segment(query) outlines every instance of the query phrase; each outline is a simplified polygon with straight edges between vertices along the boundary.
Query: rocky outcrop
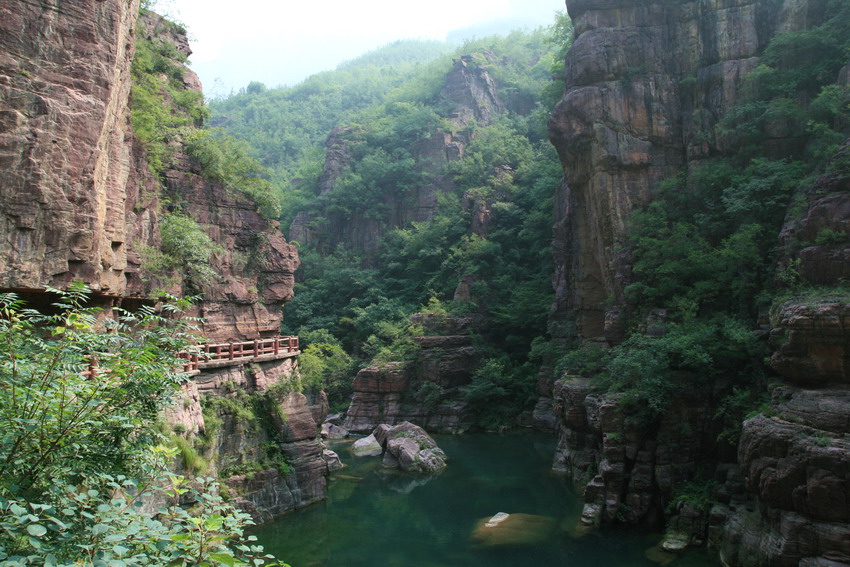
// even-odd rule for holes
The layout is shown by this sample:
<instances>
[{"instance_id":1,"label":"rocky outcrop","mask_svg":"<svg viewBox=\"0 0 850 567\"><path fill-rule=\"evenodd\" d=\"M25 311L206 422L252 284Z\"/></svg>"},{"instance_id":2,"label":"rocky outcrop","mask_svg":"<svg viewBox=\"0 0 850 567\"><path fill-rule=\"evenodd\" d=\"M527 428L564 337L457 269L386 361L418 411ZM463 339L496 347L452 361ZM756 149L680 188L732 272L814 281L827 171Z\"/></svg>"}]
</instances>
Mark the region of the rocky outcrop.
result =
<instances>
[{"instance_id":1,"label":"rocky outcrop","mask_svg":"<svg viewBox=\"0 0 850 567\"><path fill-rule=\"evenodd\" d=\"M438 447L435 441L420 427L409 422L405 421L395 426L390 427L383 432L384 443L386 448L383 461L384 466L390 468L399 468L403 471L432 474L443 470L447 465L447 457L444 451Z\"/></svg>"},{"instance_id":2,"label":"rocky outcrop","mask_svg":"<svg viewBox=\"0 0 850 567\"><path fill-rule=\"evenodd\" d=\"M774 339L779 345L771 359L772 367L791 383L810 388L817 388L839 384L850 386L850 302L825 299L815 299L808 302L788 301L778 309L777 326L774 330Z\"/></svg>"},{"instance_id":3,"label":"rocky outcrop","mask_svg":"<svg viewBox=\"0 0 850 567\"><path fill-rule=\"evenodd\" d=\"M582 494L585 501L580 523L595 526L623 523L655 525L662 520L665 508L675 488L680 487L708 462L716 450L712 426L713 412L708 399L696 392L679 396L657 424L648 426L635 421L624 408L622 394L597 394L590 380L577 377L567 377L555 383L555 414L561 417L561 431L553 465L554 470L567 473Z\"/></svg>"},{"instance_id":4,"label":"rocky outcrop","mask_svg":"<svg viewBox=\"0 0 850 567\"><path fill-rule=\"evenodd\" d=\"M496 115L505 111L505 104L500 98L494 80L485 67L470 56L464 56L455 61L451 70L446 74L445 83L438 97L453 109L446 118L452 129L436 129L407 148L416 163L415 167L425 181L404 191L386 195L381 204L384 211L378 214L373 211L356 211L342 213L332 210L323 211L319 214L303 211L297 214L289 228L290 239L324 252L331 252L341 245L360 256L367 264L377 254L382 236L390 230L433 219L437 207L438 195L448 192L454 188L452 176L447 173L448 164L461 158L470 139L470 128L473 122L481 126L489 124ZM327 152L323 171L318 181L317 191L320 196L328 196L333 192L337 182L356 161L351 153L351 146L363 145L362 133L355 128L341 127L333 130L326 143Z\"/></svg>"},{"instance_id":5,"label":"rocky outcrop","mask_svg":"<svg viewBox=\"0 0 850 567\"><path fill-rule=\"evenodd\" d=\"M773 389L770 410L745 422L737 453L742 475L752 496L743 506L717 506L713 541L729 564L745 566L850 565L850 514L850 364L850 299L841 285L846 269L840 259L850 253L850 189L847 166L842 160L848 150L846 144L826 173L817 180L807 194L808 207L801 216L789 215L782 236L785 254L779 269L786 274L792 269L803 282L839 288L822 287L820 292L774 305L771 364L784 381Z\"/></svg>"},{"instance_id":6,"label":"rocky outcrop","mask_svg":"<svg viewBox=\"0 0 850 567\"><path fill-rule=\"evenodd\" d=\"M702 166L705 160L731 149L715 128L730 108L743 100L746 74L758 67L764 47L780 32L806 29L821 23L826 2L794 0L722 0L708 1L567 0L576 33L565 67L566 93L550 120L549 133L564 166L564 184L556 196L555 252L555 303L550 329L556 338L613 345L621 342L631 309L623 290L632 281L626 229L633 210L652 201L659 180ZM741 466L712 464L719 503L707 514L682 503L670 525L669 546L703 539L706 519L712 544L719 548L725 565L833 565L849 563L846 520L825 502L842 506L848 495L845 437L847 298L839 296L790 302L774 308L773 366L788 383L776 391L769 414L746 421L737 456ZM660 517L671 489L695 473L704 455L722 456L711 446L713 409L709 399L679 398L654 432L624 422L617 397L597 394L581 379L557 382L554 411L562 426L555 467L569 472L584 490L586 523ZM847 175L836 164L807 194L803 214L788 219L781 241L786 251L781 277L830 286L847 277L848 214ZM785 124L772 125L764 146L768 157L785 158L796 133Z\"/></svg>"},{"instance_id":7,"label":"rocky outcrop","mask_svg":"<svg viewBox=\"0 0 850 567\"><path fill-rule=\"evenodd\" d=\"M822 15L823 3L800 0L723 0L711 1L568 0L567 5L575 27L575 39L566 61L566 93L550 120L549 133L564 166L565 183L556 196L555 267L556 305L551 327L556 336L616 341L618 325L605 325L619 319L626 304L623 291L631 276L625 234L631 211L651 200L657 182L724 150L724 141L713 134L714 127L730 107L740 100L745 75L758 66L760 53L778 32L812 27ZM784 131L767 144L780 152Z\"/></svg>"},{"instance_id":8,"label":"rocky outcrop","mask_svg":"<svg viewBox=\"0 0 850 567\"><path fill-rule=\"evenodd\" d=\"M57 5L24 4L4 8L0 32L0 154L0 239L0 288L36 293L48 286L61 287L73 280L85 281L97 294L119 301L129 297L145 299L155 287L181 295L202 291L207 301L199 311L206 319L204 333L213 340L243 340L278 332L281 318L279 306L292 296L294 272L298 265L297 251L283 240L276 224L261 217L253 200L202 177L198 165L178 151L174 163L163 174L166 195L187 215L197 221L223 251L213 256L211 269L221 277L197 290L163 283L165 275L151 269L151 252L160 246L159 230L161 181L151 175L143 149L134 138L130 123L131 63L136 32L171 44L184 56L190 53L184 30L148 12L137 22L138 2L99 1ZM196 74L184 68L183 78L186 89L201 89Z\"/></svg>"},{"instance_id":9,"label":"rocky outcrop","mask_svg":"<svg viewBox=\"0 0 850 567\"><path fill-rule=\"evenodd\" d=\"M210 341L243 340L279 333L281 304L292 297L297 251L283 239L276 222L262 218L252 198L204 178L199 165L185 155L177 141L172 142L175 158L157 178L150 170L143 147L135 138L130 124L131 66L137 32L156 41L166 41L184 56L190 53L184 30L148 12L139 19L139 1L83 0L78 2L4 3L0 12L0 291L15 290L36 301L46 286L61 287L76 279L88 283L100 304L122 303L128 309L150 299L155 287L181 296L200 291L205 298L192 313L205 317L201 331ZM218 435L212 436L211 413L203 414L204 400L265 393L272 385L292 379L295 359L287 359L205 372L184 387L183 397L165 416L188 447L208 434L207 446L197 443L215 472L263 462L270 443L290 466L227 476L239 503L260 520L324 498L326 468L316 430L327 408L293 392L274 404L266 428L223 409L217 417ZM160 246L161 194L174 206L197 222L216 246L209 268L217 276L190 289L182 274L160 273L152 260ZM182 74L184 88L201 90L197 76L186 68ZM198 466L186 453L186 468Z\"/></svg>"},{"instance_id":10,"label":"rocky outcrop","mask_svg":"<svg viewBox=\"0 0 850 567\"><path fill-rule=\"evenodd\" d=\"M282 318L281 306L293 297L295 271L300 265L297 249L283 238L277 222L266 219L258 212L256 203L244 194L224 188L220 183L205 179L197 163L182 154L177 154L173 167L165 172L165 193L173 203L178 204L182 212L196 221L219 248L210 260L210 267L218 276L199 283L193 283L203 298L195 313L204 319L201 325L203 334L212 342L242 341L279 334ZM145 266L144 253L136 256L135 272L130 280L133 291L144 295L151 285L157 284L157 276L172 274L153 274ZM179 295L192 293L184 283L173 290Z\"/></svg>"},{"instance_id":11,"label":"rocky outcrop","mask_svg":"<svg viewBox=\"0 0 850 567\"><path fill-rule=\"evenodd\" d=\"M441 93L442 98L452 102L455 106L449 118L461 129L466 128L474 122L484 125L489 124L497 114L504 112L505 105L497 91L495 81L484 67L474 62L473 57L468 54L454 60L454 66L447 76L444 88Z\"/></svg>"},{"instance_id":12,"label":"rocky outcrop","mask_svg":"<svg viewBox=\"0 0 850 567\"><path fill-rule=\"evenodd\" d=\"M229 487L236 505L250 513L256 522L268 521L273 517L306 506L324 498L326 493L328 466L318 434L318 425L328 413L327 400L322 396L309 397L296 391L284 393L295 376L294 358L248 365L240 365L203 372L183 388L187 395L176 403L167 416L172 428L200 449L201 456L209 465L210 471Z\"/></svg>"},{"instance_id":13,"label":"rocky outcrop","mask_svg":"<svg viewBox=\"0 0 850 567\"><path fill-rule=\"evenodd\" d=\"M832 286L850 279L850 194L850 143L846 143L828 164L826 173L816 179L804 194L806 206L802 215L789 214L780 236L780 244L784 252L780 267L780 273L793 283L796 277L812 284ZM850 72L850 66L846 66L842 72L846 75ZM845 79L845 87L850 86Z\"/></svg>"},{"instance_id":14,"label":"rocky outcrop","mask_svg":"<svg viewBox=\"0 0 850 567\"><path fill-rule=\"evenodd\" d=\"M371 457L383 455L382 465L388 469L399 469L406 472L421 473L432 475L441 471L446 467L448 458L443 450L439 448L433 438L422 428L406 420L396 425L382 424L375 428L373 432L355 442L350 449L352 454L356 457Z\"/></svg>"},{"instance_id":15,"label":"rocky outcrop","mask_svg":"<svg viewBox=\"0 0 850 567\"><path fill-rule=\"evenodd\" d=\"M466 404L457 397L460 387L468 384L480 361L480 351L472 345L469 333L473 324L470 318L449 319L440 323L442 331L453 334L415 337L419 348L414 360L406 362L392 362L377 366L370 366L359 371L353 383L354 393L343 424L346 429L356 432L370 432L381 423L394 424L407 421L419 423L429 431L458 433L470 428L474 420L466 410Z\"/></svg>"}]
</instances>

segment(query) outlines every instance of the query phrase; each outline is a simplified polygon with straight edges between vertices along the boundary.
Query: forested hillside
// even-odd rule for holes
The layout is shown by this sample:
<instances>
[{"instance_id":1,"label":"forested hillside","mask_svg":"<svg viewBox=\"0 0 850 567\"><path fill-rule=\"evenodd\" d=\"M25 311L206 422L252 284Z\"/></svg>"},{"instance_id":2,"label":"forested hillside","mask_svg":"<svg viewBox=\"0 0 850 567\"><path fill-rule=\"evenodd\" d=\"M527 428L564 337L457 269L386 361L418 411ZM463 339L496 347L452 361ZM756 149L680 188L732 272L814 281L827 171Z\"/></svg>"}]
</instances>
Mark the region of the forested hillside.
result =
<instances>
[{"instance_id":1,"label":"forested hillside","mask_svg":"<svg viewBox=\"0 0 850 567\"><path fill-rule=\"evenodd\" d=\"M410 315L423 310L445 317L477 314L487 322L479 328L484 355L480 364L490 402L505 404L500 419L505 423L536 398L536 367L529 364L532 346L545 344L552 266L549 247L552 218L552 197L561 175L553 149L546 138L545 122L561 90L562 59L572 34L567 18L561 15L551 28L471 41L451 53L438 55L439 45L404 42L387 47L288 89L267 89L255 83L236 96L212 104L213 123L251 143L283 193L282 225L291 227L288 236L299 243L303 264L295 299L286 309L284 331L299 334L307 347L301 366L331 391L333 403L345 408L353 374L374 358L386 361L416 357L411 339L423 331L410 325ZM464 293L455 294L462 280Z\"/></svg>"}]
</instances>

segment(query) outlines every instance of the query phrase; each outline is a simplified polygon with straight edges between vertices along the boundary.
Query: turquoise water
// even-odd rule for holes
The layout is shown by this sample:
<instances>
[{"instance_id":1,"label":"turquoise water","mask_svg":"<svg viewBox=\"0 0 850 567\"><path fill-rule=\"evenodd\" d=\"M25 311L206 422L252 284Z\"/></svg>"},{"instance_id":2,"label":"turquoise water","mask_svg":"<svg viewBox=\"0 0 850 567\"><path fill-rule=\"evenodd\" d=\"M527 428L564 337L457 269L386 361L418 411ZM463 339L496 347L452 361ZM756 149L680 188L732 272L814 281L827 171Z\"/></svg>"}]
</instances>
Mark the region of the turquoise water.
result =
<instances>
[{"instance_id":1,"label":"turquoise water","mask_svg":"<svg viewBox=\"0 0 850 567\"><path fill-rule=\"evenodd\" d=\"M549 471L556 441L551 437L526 431L501 435L434 436L450 459L448 468L433 478L418 477L382 469L379 457L354 458L344 442L330 445L349 466L333 476L327 501L281 518L254 531L266 550L295 567L519 567L565 566L576 567L658 566L643 555L658 541L658 535L639 535L617 531L576 536L574 530L581 505L565 479ZM469 539L478 521L500 512L529 514L551 518L552 535L532 545L489 548L473 544ZM719 563L699 551L676 558L671 567L715 567Z\"/></svg>"}]
</instances>

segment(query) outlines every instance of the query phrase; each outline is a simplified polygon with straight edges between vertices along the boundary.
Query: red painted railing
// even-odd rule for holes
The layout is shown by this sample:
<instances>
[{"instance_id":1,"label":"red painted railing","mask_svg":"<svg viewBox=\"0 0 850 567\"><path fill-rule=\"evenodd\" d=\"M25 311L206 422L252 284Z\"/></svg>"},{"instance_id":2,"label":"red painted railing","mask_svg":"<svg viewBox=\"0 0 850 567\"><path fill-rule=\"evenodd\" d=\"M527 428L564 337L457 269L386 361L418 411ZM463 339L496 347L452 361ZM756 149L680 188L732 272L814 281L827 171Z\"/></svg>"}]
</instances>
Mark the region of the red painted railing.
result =
<instances>
[{"instance_id":1,"label":"red painted railing","mask_svg":"<svg viewBox=\"0 0 850 567\"><path fill-rule=\"evenodd\" d=\"M182 352L177 355L187 360L183 367L184 372L196 370L209 366L213 366L224 361L240 361L253 359L269 355L277 356L298 353L300 348L298 336L287 336L234 343L206 344L201 346L200 352Z\"/></svg>"},{"instance_id":2,"label":"red painted railing","mask_svg":"<svg viewBox=\"0 0 850 567\"><path fill-rule=\"evenodd\" d=\"M198 371L203 368L213 366L226 366L230 360L235 363L267 356L271 359L299 353L300 347L299 338L295 336L278 337L233 343L207 344L200 345L199 351L187 352L178 352L177 357L187 361L181 366L184 372ZM97 375L98 371L97 359L93 359L89 362L88 369L82 372L83 376L92 377Z\"/></svg>"}]
</instances>

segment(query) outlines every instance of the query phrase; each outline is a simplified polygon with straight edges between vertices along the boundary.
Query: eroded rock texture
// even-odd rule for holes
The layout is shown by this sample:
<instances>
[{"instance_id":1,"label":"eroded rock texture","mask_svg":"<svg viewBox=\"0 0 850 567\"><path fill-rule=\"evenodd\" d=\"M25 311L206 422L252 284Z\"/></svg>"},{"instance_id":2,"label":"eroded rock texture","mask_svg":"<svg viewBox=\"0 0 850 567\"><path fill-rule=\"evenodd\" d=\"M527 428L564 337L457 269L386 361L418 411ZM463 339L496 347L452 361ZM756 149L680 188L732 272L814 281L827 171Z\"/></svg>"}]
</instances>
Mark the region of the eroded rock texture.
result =
<instances>
[{"instance_id":1,"label":"eroded rock texture","mask_svg":"<svg viewBox=\"0 0 850 567\"><path fill-rule=\"evenodd\" d=\"M825 2L793 0L713 0L709 1L567 0L577 35L566 60L566 93L550 121L550 135L564 166L565 182L556 199L555 254L556 306L550 329L556 337L614 344L621 342L629 307L623 296L631 270L625 234L632 210L651 201L658 182L724 151L727 142L714 131L728 109L742 99L745 75L757 67L763 48L780 32L809 28L821 22ZM711 511L709 535L728 565L850 565L844 503L850 490L846 443L848 330L846 297L791 302L775 308L772 365L787 383L775 392L771 413L747 421L738 451L739 469L732 465L715 467L720 503ZM554 407L562 429L555 467L570 473L584 489L586 523L659 517L670 488L689 477L707 453L714 451L711 400L678 398L657 431L646 431L624 422L617 397L594 394L585 381L566 380L556 383ZM834 285L847 276L850 226L846 172L835 168L813 185L802 214L788 220L781 241L786 250L782 271L819 285ZM683 507L671 527L694 541L702 538L706 519ZM794 133L780 123L772 126L765 150L770 157L785 157Z\"/></svg>"},{"instance_id":2,"label":"eroded rock texture","mask_svg":"<svg viewBox=\"0 0 850 567\"><path fill-rule=\"evenodd\" d=\"M589 380L577 377L567 377L555 383L555 414L561 416L561 433L552 469L567 473L583 491L585 505L580 522L589 526L613 524L618 522L656 524L662 520L665 508L673 490L691 478L709 461L716 450L712 425L713 411L705 395L680 396L657 425L647 427L626 418L621 394L597 394ZM705 535L701 526L694 535L697 541Z\"/></svg>"},{"instance_id":3,"label":"eroded rock texture","mask_svg":"<svg viewBox=\"0 0 850 567\"><path fill-rule=\"evenodd\" d=\"M248 365L239 365L204 372L184 387L185 397L176 404L168 414L168 422L190 442L199 446L201 455L209 464L212 472L231 488L236 505L250 513L257 522L267 521L273 517L311 504L325 497L328 469L319 437L317 424L324 420L328 410L327 401L323 395L308 396L295 391L286 394L264 395L272 388L290 383L294 377L295 358ZM290 468L282 471L279 462L271 462L283 455ZM230 401L226 403L215 402L222 398ZM202 408L205 404L208 408L204 414Z\"/></svg>"},{"instance_id":4,"label":"eroded rock texture","mask_svg":"<svg viewBox=\"0 0 850 567\"><path fill-rule=\"evenodd\" d=\"M147 297L155 286L180 295L202 290L206 301L199 313L208 319L203 332L212 340L242 340L278 332L281 317L279 306L291 297L298 259L296 250L284 241L276 224L263 218L250 198L203 178L197 165L180 152L164 176L167 196L200 224L222 251L214 256L211 268L222 277L193 290L178 284L162 285L162 276L149 270L150 251L159 248L160 181L152 177L143 150L135 139L129 122L130 70L137 27L138 2L88 1L71 3L3 4L0 30L0 186L0 288L37 291L47 286L61 287L74 279L84 281L97 293L111 297ZM155 14L146 14L139 23L139 33L172 43L184 56L190 53L185 35ZM187 89L201 89L196 74L185 68L183 81Z\"/></svg>"},{"instance_id":5,"label":"eroded rock texture","mask_svg":"<svg viewBox=\"0 0 850 567\"><path fill-rule=\"evenodd\" d=\"M800 0L725 0L672 2L636 0L568 0L567 5L577 34L566 61L566 93L550 120L549 133L564 166L565 182L556 199L555 256L556 305L551 330L558 336L619 341L617 321L625 304L623 290L630 280L629 258L625 250L625 230L633 209L650 201L658 181L674 175L683 167L699 167L701 160L723 150L724 140L714 136L714 126L740 97L745 75L758 66L761 51L778 32L809 27L819 22L824 2ZM792 134L778 129L768 145L782 156L783 141Z\"/></svg>"},{"instance_id":6,"label":"eroded rock texture","mask_svg":"<svg viewBox=\"0 0 850 567\"><path fill-rule=\"evenodd\" d=\"M358 372L353 385L354 393L343 426L352 432L370 432L380 424L396 424L406 421L414 422L429 431L459 433L470 428L474 420L467 410L466 403L459 399L459 388L468 384L480 361L481 352L472 345L470 333L473 324L471 318L450 318L438 325L445 334L415 337L420 349L412 362L394 362L365 368Z\"/></svg>"},{"instance_id":7,"label":"eroded rock texture","mask_svg":"<svg viewBox=\"0 0 850 567\"><path fill-rule=\"evenodd\" d=\"M195 312L205 318L201 331L210 341L243 340L279 333L282 304L292 298L294 273L299 263L296 250L285 241L276 223L263 218L251 198L204 178L198 165L175 144L175 158L159 180L153 176L130 125L131 64L137 32L158 41L171 42L184 56L190 53L185 34L156 15L147 13L138 21L138 0L83 0L71 2L0 2L0 291L15 290L34 300L45 286L61 287L74 280L85 281L104 301L145 300L157 286L180 296L201 291L204 297ZM310 404L302 394L289 394L274 414L288 417L268 439L258 430L248 430L225 412L212 460L220 471L225 460L256 458L264 442L277 442L293 468L286 476L270 470L233 483L242 504L263 519L325 497L325 469L315 427L326 411L326 404ZM203 374L185 387L184 396L167 416L185 437L199 437L207 428L200 404L203 396L235 396L225 383L252 393L292 377L292 358L249 367L236 366ZM150 259L160 246L161 194L200 225L216 245L210 267L217 276L206 282L189 284L182 274L158 273ZM187 89L201 89L196 75L185 68L182 81Z\"/></svg>"},{"instance_id":8,"label":"eroded rock texture","mask_svg":"<svg viewBox=\"0 0 850 567\"><path fill-rule=\"evenodd\" d=\"M179 204L182 212L196 221L219 248L211 257L210 266L217 276L192 287L187 287L187 281L179 282L174 290L179 294L190 294L196 286L204 298L197 308L197 314L204 319L201 331L212 342L250 340L258 337L278 335L282 319L281 305L293 298L294 275L300 263L296 248L284 239L277 222L268 220L259 214L253 200L241 193L226 189L219 183L205 179L196 163L185 156L177 156L174 167L165 172L166 194ZM144 290L145 286L142 280L145 276L144 255L139 255L140 277L130 280Z\"/></svg>"},{"instance_id":9,"label":"eroded rock texture","mask_svg":"<svg viewBox=\"0 0 850 567\"><path fill-rule=\"evenodd\" d=\"M124 294L128 240L150 241L155 214L136 192L137 150L132 144L127 103L131 86L130 67L139 2L83 0L71 3L49 2L40 3L4 2L0 9L0 211L0 288L42 288L47 284L59 287L72 280L85 280L93 289L110 294ZM132 210L136 203L143 205L141 211Z\"/></svg>"},{"instance_id":10,"label":"eroded rock texture","mask_svg":"<svg viewBox=\"0 0 850 567\"><path fill-rule=\"evenodd\" d=\"M753 496L748 506L718 507L718 515L728 521L715 539L724 557L730 564L747 566L850 565L850 382L850 301L839 289L832 295L828 288L817 295L784 302L774 308L772 343L776 349L771 359L772 367L782 376L783 384L774 388L769 411L745 422L737 455L744 478ZM848 152L846 144L826 174L817 179L807 195L808 206L801 216L790 214L782 234L786 254L782 265L797 270L806 283L830 286L840 284L847 268L842 260L850 251L850 190L848 165L840 161ZM818 243L817 235L831 230L831 237Z\"/></svg>"}]
</instances>

